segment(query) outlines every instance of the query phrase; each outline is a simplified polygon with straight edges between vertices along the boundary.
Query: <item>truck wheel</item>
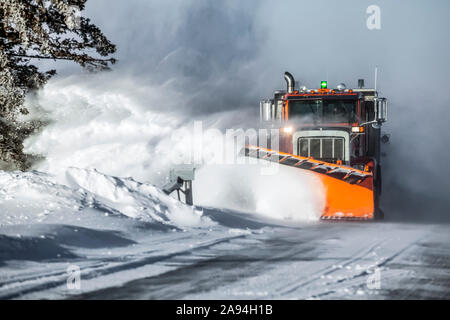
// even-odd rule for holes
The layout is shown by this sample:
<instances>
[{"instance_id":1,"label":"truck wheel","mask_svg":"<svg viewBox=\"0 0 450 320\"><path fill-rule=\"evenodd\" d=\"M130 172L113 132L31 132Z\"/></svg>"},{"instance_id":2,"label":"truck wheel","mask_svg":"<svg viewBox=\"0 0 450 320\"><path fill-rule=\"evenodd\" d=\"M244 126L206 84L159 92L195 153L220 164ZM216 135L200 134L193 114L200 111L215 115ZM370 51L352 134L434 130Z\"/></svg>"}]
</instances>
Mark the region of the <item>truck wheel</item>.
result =
<instances>
[{"instance_id":1,"label":"truck wheel","mask_svg":"<svg viewBox=\"0 0 450 320\"><path fill-rule=\"evenodd\" d=\"M384 220L384 212L381 210L380 205L381 185L381 169L379 165L377 168L374 192L375 194L374 200L375 218L377 220Z\"/></svg>"},{"instance_id":2,"label":"truck wheel","mask_svg":"<svg viewBox=\"0 0 450 320\"><path fill-rule=\"evenodd\" d=\"M377 191L375 194L374 204L375 214L375 220L383 220L384 218L384 213L381 209L379 205L379 196Z\"/></svg>"},{"instance_id":3,"label":"truck wheel","mask_svg":"<svg viewBox=\"0 0 450 320\"><path fill-rule=\"evenodd\" d=\"M375 195L374 200L375 216L375 220L383 220L384 218L384 213L382 209L381 211L380 205L381 185L381 167L377 165L377 169L375 177L374 194Z\"/></svg>"},{"instance_id":4,"label":"truck wheel","mask_svg":"<svg viewBox=\"0 0 450 320\"><path fill-rule=\"evenodd\" d=\"M380 220L384 220L384 211L379 208L378 209L378 218L376 219Z\"/></svg>"}]
</instances>

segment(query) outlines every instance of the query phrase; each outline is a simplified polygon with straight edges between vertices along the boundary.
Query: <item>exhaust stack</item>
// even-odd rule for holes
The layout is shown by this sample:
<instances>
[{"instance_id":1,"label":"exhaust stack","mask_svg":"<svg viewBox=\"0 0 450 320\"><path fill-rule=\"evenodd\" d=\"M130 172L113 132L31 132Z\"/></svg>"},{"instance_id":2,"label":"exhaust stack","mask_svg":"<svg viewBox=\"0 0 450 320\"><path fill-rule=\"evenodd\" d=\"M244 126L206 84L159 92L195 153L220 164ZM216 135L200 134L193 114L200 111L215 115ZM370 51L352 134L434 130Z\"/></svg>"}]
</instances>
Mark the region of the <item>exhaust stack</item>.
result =
<instances>
[{"instance_id":1,"label":"exhaust stack","mask_svg":"<svg viewBox=\"0 0 450 320\"><path fill-rule=\"evenodd\" d=\"M295 80L291 73L285 71L284 78L287 84L287 93L293 93L295 85Z\"/></svg>"}]
</instances>

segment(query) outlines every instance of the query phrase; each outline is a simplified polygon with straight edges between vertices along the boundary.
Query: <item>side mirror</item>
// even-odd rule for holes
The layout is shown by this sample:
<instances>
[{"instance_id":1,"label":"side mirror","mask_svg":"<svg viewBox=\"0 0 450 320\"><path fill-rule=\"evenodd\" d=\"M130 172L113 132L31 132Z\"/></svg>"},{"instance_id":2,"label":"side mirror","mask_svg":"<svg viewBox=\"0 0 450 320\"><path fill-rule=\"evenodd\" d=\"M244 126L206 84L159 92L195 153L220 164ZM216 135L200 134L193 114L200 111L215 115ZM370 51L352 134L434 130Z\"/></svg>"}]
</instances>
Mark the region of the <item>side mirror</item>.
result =
<instances>
[{"instance_id":1,"label":"side mirror","mask_svg":"<svg viewBox=\"0 0 450 320\"><path fill-rule=\"evenodd\" d=\"M271 121L275 118L274 115L274 101L272 100L262 100L260 103L260 118L261 122L267 122Z\"/></svg>"},{"instance_id":2,"label":"side mirror","mask_svg":"<svg viewBox=\"0 0 450 320\"><path fill-rule=\"evenodd\" d=\"M387 121L388 110L387 109L387 99L385 98L378 98L376 99L375 108L375 119L378 123L382 123Z\"/></svg>"}]
</instances>

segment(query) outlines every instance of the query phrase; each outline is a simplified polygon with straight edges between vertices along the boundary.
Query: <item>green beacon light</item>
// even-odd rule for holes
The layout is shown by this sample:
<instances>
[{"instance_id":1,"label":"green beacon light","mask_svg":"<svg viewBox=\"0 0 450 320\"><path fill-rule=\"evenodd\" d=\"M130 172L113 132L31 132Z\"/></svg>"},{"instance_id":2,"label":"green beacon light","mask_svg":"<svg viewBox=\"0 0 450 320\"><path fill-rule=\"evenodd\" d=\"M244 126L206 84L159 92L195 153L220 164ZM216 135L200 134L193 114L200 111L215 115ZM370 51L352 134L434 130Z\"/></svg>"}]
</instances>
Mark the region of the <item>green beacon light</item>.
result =
<instances>
[{"instance_id":1,"label":"green beacon light","mask_svg":"<svg viewBox=\"0 0 450 320\"><path fill-rule=\"evenodd\" d=\"M321 81L321 88L323 89L327 89L327 81Z\"/></svg>"}]
</instances>

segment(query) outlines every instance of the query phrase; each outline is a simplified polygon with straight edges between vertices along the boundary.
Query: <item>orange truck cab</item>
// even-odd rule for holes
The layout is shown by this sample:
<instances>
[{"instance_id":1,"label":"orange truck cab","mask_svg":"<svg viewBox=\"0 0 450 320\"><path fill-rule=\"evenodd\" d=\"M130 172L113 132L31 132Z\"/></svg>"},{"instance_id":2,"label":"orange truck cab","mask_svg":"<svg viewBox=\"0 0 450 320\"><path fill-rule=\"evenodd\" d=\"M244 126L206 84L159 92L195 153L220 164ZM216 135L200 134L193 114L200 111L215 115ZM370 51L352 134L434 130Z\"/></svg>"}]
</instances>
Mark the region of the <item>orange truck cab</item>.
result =
<instances>
[{"instance_id":1,"label":"orange truck cab","mask_svg":"<svg viewBox=\"0 0 450 320\"><path fill-rule=\"evenodd\" d=\"M280 129L278 150L259 148L258 158L262 153L267 152L267 156L277 151L279 162L315 172L320 176L327 191L327 204L321 219L339 219L362 220L381 218L383 214L379 208L379 198L381 194L381 174L380 147L382 139L381 126L387 119L387 99L378 97L376 89L364 88L364 80L359 79L357 88L349 89L343 84L339 84L333 89L329 89L327 81L322 81L319 89L309 89L303 86L298 88L292 75L287 71L284 76L287 86L286 90L275 91L273 98L260 101L260 118L263 127ZM306 164L312 162L317 165ZM384 140L389 138L385 135Z\"/></svg>"}]
</instances>

